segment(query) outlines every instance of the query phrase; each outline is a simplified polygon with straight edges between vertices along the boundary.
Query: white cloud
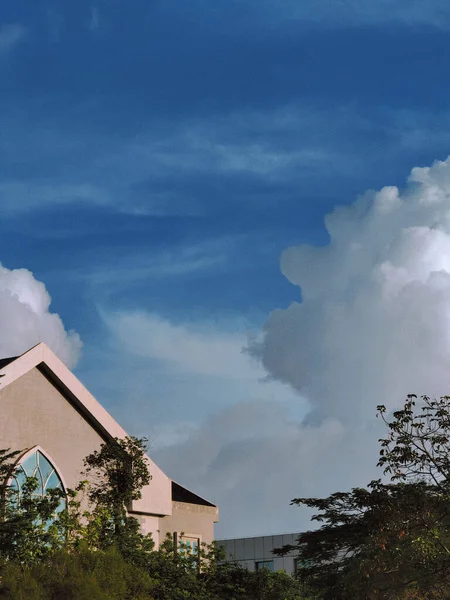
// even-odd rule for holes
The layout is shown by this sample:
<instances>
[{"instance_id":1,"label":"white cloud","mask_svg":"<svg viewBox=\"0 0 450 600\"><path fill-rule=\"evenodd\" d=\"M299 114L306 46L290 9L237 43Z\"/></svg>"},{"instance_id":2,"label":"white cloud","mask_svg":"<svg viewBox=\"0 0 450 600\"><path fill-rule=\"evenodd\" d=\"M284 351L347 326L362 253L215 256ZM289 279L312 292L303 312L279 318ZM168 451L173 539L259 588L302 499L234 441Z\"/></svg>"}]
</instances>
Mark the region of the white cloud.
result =
<instances>
[{"instance_id":1,"label":"white cloud","mask_svg":"<svg viewBox=\"0 0 450 600\"><path fill-rule=\"evenodd\" d=\"M116 363L106 365L103 382L95 382L102 387L102 395L108 395L107 382L113 381L114 393L127 400L111 408L114 414L130 432L149 437L151 453L172 478L221 505L222 517L218 531L228 535L233 527L236 534L244 527L246 532L257 532L257 524L261 525L266 507L272 506L272 528L284 527L295 511L286 509L297 484L284 485L284 496L275 511L272 502L277 494L268 484L267 474L272 468L276 470L278 483L292 479L292 468L298 457L295 440L302 439L302 451L311 452L312 435L299 432L299 421L306 411L305 402L285 384L264 381L266 372L241 349L248 343L245 324L241 319L177 324L152 313L102 313L111 335L111 347L116 354ZM260 505L256 512L250 505L257 489L261 494ZM328 423L323 431L335 431L338 438L341 426ZM273 452L274 456L268 461L267 453Z\"/></svg>"},{"instance_id":2,"label":"white cloud","mask_svg":"<svg viewBox=\"0 0 450 600\"><path fill-rule=\"evenodd\" d=\"M246 341L244 336L240 333L219 332L215 329L214 324L190 327L185 325L175 325L155 315L139 312L134 313L120 313L110 316L109 320L110 326L125 349L133 354L163 361L181 371L203 375L211 375L223 377L243 378L250 377L257 379L258 375L262 375L260 368L252 364L248 358L242 355L242 349Z\"/></svg>"},{"instance_id":3,"label":"white cloud","mask_svg":"<svg viewBox=\"0 0 450 600\"><path fill-rule=\"evenodd\" d=\"M10 270L0 265L0 357L7 357L19 355L43 340L70 368L74 367L78 360L82 345L78 334L72 331L66 332L60 316L49 311L51 300L44 284L36 279L31 272L25 269L18 269Z\"/></svg>"},{"instance_id":4,"label":"white cloud","mask_svg":"<svg viewBox=\"0 0 450 600\"><path fill-rule=\"evenodd\" d=\"M413 169L405 190L387 187L378 192L369 192L351 205L337 208L325 219L331 242L325 247L300 246L286 250L281 260L283 274L302 291L302 302L272 313L265 325L262 337L251 345L252 354L261 360L275 387L282 381L298 393L267 398L262 387L257 395L254 387L241 387L253 369L238 362L237 339L212 331L208 334L189 326L175 326L156 317L128 316L115 328L122 342L140 356L147 355L172 365L162 376L176 377L186 371L199 377L213 376L208 382L211 398L211 412L167 440L155 453L155 457L173 478L220 504L223 517L216 533L220 536L253 535L307 527L307 513L287 507L292 497L325 494L356 485L364 485L376 475L377 440L383 432L382 425L375 417L376 405L383 402L392 409L401 405L407 393L449 394L450 378L450 158L431 167ZM241 390L233 403L215 402L214 390L235 372L237 385L231 391ZM182 388L176 410L182 410L183 402L199 417L192 390ZM307 398L311 411L295 411L300 394ZM189 412L181 416L186 422Z\"/></svg>"},{"instance_id":5,"label":"white cloud","mask_svg":"<svg viewBox=\"0 0 450 600\"><path fill-rule=\"evenodd\" d=\"M7 24L0 26L0 55L6 53L10 51L19 43L23 40L26 34L26 30L24 26L19 23L14 23L10 24Z\"/></svg>"},{"instance_id":6,"label":"white cloud","mask_svg":"<svg viewBox=\"0 0 450 600\"><path fill-rule=\"evenodd\" d=\"M253 348L271 375L289 384L307 396L314 408L316 418L334 417L344 420L358 420L371 418L377 403L387 403L390 407L398 405L408 392L436 394L448 394L450 382L450 160L429 167L413 169L406 189L401 192L393 186L367 194L352 205L338 208L325 219L331 242L325 247L299 246L286 250L281 261L282 271L290 281L301 288L303 301L272 313L265 326L264 341Z\"/></svg>"}]
</instances>

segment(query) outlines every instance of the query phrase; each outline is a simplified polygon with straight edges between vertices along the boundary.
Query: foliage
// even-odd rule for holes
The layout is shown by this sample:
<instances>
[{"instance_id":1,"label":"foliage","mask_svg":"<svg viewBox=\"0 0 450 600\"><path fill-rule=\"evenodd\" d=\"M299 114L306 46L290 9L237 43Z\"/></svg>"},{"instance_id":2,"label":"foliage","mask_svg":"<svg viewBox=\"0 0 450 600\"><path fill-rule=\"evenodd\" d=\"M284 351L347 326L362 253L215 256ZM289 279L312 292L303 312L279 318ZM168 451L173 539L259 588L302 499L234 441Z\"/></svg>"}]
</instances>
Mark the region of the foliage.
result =
<instances>
[{"instance_id":1,"label":"foliage","mask_svg":"<svg viewBox=\"0 0 450 600\"><path fill-rule=\"evenodd\" d=\"M272 572L266 569L256 572L251 572L233 563L224 562L223 550L213 545L209 546L203 545L198 554L181 553L169 537L152 556L149 565L149 572L155 583L152 593L154 600L181 600L193 598L197 600L301 600L303 597L299 583L283 572Z\"/></svg>"},{"instance_id":2,"label":"foliage","mask_svg":"<svg viewBox=\"0 0 450 600\"><path fill-rule=\"evenodd\" d=\"M89 494L90 501L97 505L110 507L120 514L130 506L132 501L140 499L142 495L142 488L148 484L151 478L145 458L146 442L144 438L127 437L123 439L116 439L102 445L99 451L95 451L85 458L86 474L90 476L91 483Z\"/></svg>"},{"instance_id":3,"label":"foliage","mask_svg":"<svg viewBox=\"0 0 450 600\"><path fill-rule=\"evenodd\" d=\"M436 401L424 396L418 407L415 396L408 396L403 408L393 414L393 421L387 421L385 406L378 406L378 413L387 425L389 435L381 441L379 464L391 478L392 483L383 483L379 480L371 482L367 488L335 493L327 498L296 498L292 504L309 506L319 512L312 519L322 524L318 530L305 532L299 537L297 546L285 547L281 552L298 549L301 578L319 598L337 600L355 598L362 599L437 599L450 597L450 402L447 396Z\"/></svg>"},{"instance_id":4,"label":"foliage","mask_svg":"<svg viewBox=\"0 0 450 600\"><path fill-rule=\"evenodd\" d=\"M448 491L450 484L450 397L444 396L437 399L432 399L427 396L421 396L421 405L417 407L417 396L412 394L408 396L402 409L393 413L393 419L390 423L386 418L386 409L384 405L377 406L378 412L388 428L388 436L380 441L381 445L379 464L393 481L414 481L418 479L432 483L444 491Z\"/></svg>"},{"instance_id":5,"label":"foliage","mask_svg":"<svg viewBox=\"0 0 450 600\"><path fill-rule=\"evenodd\" d=\"M12 600L181 600L191 599L202 600L301 600L300 584L284 573L273 573L267 570L251 573L236 565L223 562L222 550L204 544L196 553L175 545L170 535L156 551L151 536L140 533L138 521L126 512L132 501L140 498L141 488L149 482L144 440L128 438L111 441L86 458L86 474L90 481L81 481L76 490L66 490L67 509L55 515L61 496L60 490L53 490L44 498L35 497L36 481L30 478L24 486L19 505L15 503L8 486L19 452L0 451L0 594Z\"/></svg>"},{"instance_id":6,"label":"foliage","mask_svg":"<svg viewBox=\"0 0 450 600\"><path fill-rule=\"evenodd\" d=\"M124 440L116 439L102 445L100 449L85 458L86 474L91 484L82 481L77 491L86 492L92 508L91 512L84 512L83 517L86 526L83 531L83 537L89 542L89 546L104 550L116 546L123 556L139 561L155 546L150 536L141 535L138 521L128 514L132 502L141 498L142 488L148 484L151 478L145 456L145 449L146 440L128 436ZM76 503L76 496L72 499Z\"/></svg>"},{"instance_id":7,"label":"foliage","mask_svg":"<svg viewBox=\"0 0 450 600\"><path fill-rule=\"evenodd\" d=\"M48 554L53 544L57 544L59 534L57 528L51 523L56 510L60 502L62 493L60 490L51 490L46 497L41 497L35 494L38 484L36 478L30 477L22 487L20 500L9 486L9 481L14 469L15 463L20 453L19 451L0 450L0 542L1 556L24 563L29 563L42 558Z\"/></svg>"},{"instance_id":8,"label":"foliage","mask_svg":"<svg viewBox=\"0 0 450 600\"><path fill-rule=\"evenodd\" d=\"M138 600L151 599L152 580L146 572L123 559L117 551L111 550L105 552L91 551L81 547L76 553L59 552L53 555L50 560L39 561L24 568L11 561L4 566L2 574L2 585L5 595L12 600Z\"/></svg>"}]
</instances>

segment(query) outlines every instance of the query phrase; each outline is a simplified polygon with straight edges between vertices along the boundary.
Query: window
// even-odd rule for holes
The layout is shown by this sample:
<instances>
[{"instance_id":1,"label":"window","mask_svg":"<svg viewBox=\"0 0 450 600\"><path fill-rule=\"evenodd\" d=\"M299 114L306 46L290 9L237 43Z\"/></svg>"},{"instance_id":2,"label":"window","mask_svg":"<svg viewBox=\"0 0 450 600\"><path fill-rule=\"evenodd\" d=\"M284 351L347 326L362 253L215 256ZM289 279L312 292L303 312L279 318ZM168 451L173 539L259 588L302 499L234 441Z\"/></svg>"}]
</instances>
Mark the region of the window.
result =
<instances>
[{"instance_id":1,"label":"window","mask_svg":"<svg viewBox=\"0 0 450 600\"><path fill-rule=\"evenodd\" d=\"M194 555L198 554L200 543L199 538L195 536L181 535L179 538L180 553L182 556L191 554Z\"/></svg>"},{"instance_id":2,"label":"window","mask_svg":"<svg viewBox=\"0 0 450 600\"><path fill-rule=\"evenodd\" d=\"M264 568L266 568L270 570L270 571L274 571L274 560L266 560L264 561L259 561L255 562L255 570L258 571Z\"/></svg>"},{"instance_id":3,"label":"window","mask_svg":"<svg viewBox=\"0 0 450 600\"><path fill-rule=\"evenodd\" d=\"M54 467L41 451L37 449L30 454L28 454L15 471L10 484L12 490L16 492L14 500L19 503L22 491L22 487L28 478L32 477L36 478L38 485L34 493L37 496L44 497L50 489L59 489L64 491L64 487L60 477ZM62 497L56 512L60 512L66 508L66 499Z\"/></svg>"}]
</instances>

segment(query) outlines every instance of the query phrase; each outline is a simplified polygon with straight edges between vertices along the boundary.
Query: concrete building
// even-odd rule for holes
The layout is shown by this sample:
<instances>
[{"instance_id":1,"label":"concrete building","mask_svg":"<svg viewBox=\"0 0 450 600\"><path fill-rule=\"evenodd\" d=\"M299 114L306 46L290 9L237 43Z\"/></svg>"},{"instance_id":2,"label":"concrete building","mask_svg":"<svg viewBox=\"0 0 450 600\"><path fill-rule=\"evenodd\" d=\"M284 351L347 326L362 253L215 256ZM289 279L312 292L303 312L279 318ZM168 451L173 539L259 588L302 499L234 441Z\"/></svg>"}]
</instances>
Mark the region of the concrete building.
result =
<instances>
[{"instance_id":1,"label":"concrete building","mask_svg":"<svg viewBox=\"0 0 450 600\"><path fill-rule=\"evenodd\" d=\"M223 540L218 540L217 543L225 549L226 561L235 562L251 571L255 571L264 568L268 568L273 571L285 570L288 574L294 575L296 571L296 552L292 552L282 557L276 556L271 552L276 548L280 548L286 545L295 545L300 533L283 534L258 537L242 538Z\"/></svg>"},{"instance_id":2,"label":"concrete building","mask_svg":"<svg viewBox=\"0 0 450 600\"><path fill-rule=\"evenodd\" d=\"M53 353L45 344L41 343L19 357L0 359L0 447L23 451L16 465L16 475L12 483L18 490L26 475L34 475L39 479L41 494L50 487L75 488L81 477L84 457L96 450L106 441L116 438L124 438L127 434L61 361ZM218 521L218 507L173 481L147 456L146 458L152 481L142 490L142 498L132 503L129 512L139 520L143 532L152 534L156 545L162 542L168 532L193 547L202 542L211 543L214 538L214 523Z\"/></svg>"}]
</instances>

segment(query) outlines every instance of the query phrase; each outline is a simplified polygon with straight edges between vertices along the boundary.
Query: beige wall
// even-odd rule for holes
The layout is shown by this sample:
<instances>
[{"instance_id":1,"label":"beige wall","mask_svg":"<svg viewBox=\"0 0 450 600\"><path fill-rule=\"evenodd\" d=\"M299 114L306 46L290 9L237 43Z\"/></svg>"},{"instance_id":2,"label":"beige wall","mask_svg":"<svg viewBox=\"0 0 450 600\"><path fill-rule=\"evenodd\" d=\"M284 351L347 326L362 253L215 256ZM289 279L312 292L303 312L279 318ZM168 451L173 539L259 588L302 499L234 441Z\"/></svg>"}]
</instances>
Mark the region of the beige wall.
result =
<instances>
[{"instance_id":1,"label":"beige wall","mask_svg":"<svg viewBox=\"0 0 450 600\"><path fill-rule=\"evenodd\" d=\"M156 547L158 547L161 541L164 541L160 536L160 525L161 517L147 515L135 514L131 515L138 520L142 533L147 534L151 534Z\"/></svg>"},{"instance_id":2,"label":"beige wall","mask_svg":"<svg viewBox=\"0 0 450 600\"><path fill-rule=\"evenodd\" d=\"M164 540L168 532L172 534L173 532L189 534L198 536L202 542L209 544L214 540L214 522L218 522L218 508L214 507L178 502L172 502L172 515L160 519L160 540Z\"/></svg>"},{"instance_id":3,"label":"beige wall","mask_svg":"<svg viewBox=\"0 0 450 600\"><path fill-rule=\"evenodd\" d=\"M84 457L100 447L103 440L90 425L40 372L34 368L0 391L0 447L20 450L39 445L47 453L62 476L67 486L74 487L80 481Z\"/></svg>"},{"instance_id":4,"label":"beige wall","mask_svg":"<svg viewBox=\"0 0 450 600\"><path fill-rule=\"evenodd\" d=\"M104 440L91 425L35 366L4 387L5 380L0 379L0 448L10 448L14 450L25 450L39 445L54 464L67 487L74 488L82 477L83 460L86 456L99 448ZM133 503L133 509L142 514L132 515L139 519L143 532L152 534L156 545L164 540L167 532L176 532L197 535L203 542L210 543L214 540L214 522L218 520L218 509L214 507L171 501L171 480L150 460L149 466L152 479L149 485L145 487L142 500Z\"/></svg>"}]
</instances>

